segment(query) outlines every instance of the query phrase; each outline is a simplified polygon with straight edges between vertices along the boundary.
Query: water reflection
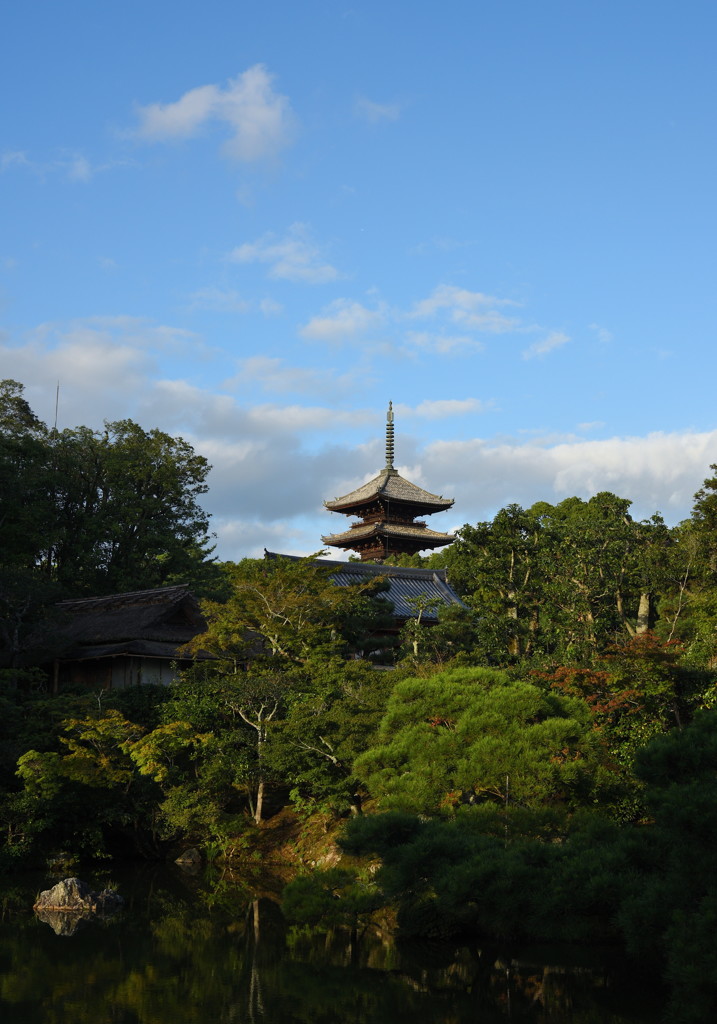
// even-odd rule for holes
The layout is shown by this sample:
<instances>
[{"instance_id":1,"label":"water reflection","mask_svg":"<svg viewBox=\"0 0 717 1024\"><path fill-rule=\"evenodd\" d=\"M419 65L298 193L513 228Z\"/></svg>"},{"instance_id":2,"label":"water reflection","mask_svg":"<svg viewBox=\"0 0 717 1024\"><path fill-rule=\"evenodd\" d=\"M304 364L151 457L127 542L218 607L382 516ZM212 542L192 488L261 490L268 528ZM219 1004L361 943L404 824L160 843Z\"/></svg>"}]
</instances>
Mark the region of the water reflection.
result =
<instances>
[{"instance_id":1,"label":"water reflection","mask_svg":"<svg viewBox=\"0 0 717 1024\"><path fill-rule=\"evenodd\" d=\"M31 906L37 889L46 887L46 878L33 888L5 890L0 921L0 1013L4 1024L315 1024L452 1024L527 1021L537 1024L634 1024L659 1020L659 1007L646 1005L644 992L632 1000L618 974L551 954L549 967L542 952L507 953L475 946L397 945L386 930L360 936L340 929L325 935L288 932L276 901L252 893L228 880L206 881L156 873L118 880L128 904L115 919L89 921L70 935L59 935L32 915Z\"/></svg>"}]
</instances>

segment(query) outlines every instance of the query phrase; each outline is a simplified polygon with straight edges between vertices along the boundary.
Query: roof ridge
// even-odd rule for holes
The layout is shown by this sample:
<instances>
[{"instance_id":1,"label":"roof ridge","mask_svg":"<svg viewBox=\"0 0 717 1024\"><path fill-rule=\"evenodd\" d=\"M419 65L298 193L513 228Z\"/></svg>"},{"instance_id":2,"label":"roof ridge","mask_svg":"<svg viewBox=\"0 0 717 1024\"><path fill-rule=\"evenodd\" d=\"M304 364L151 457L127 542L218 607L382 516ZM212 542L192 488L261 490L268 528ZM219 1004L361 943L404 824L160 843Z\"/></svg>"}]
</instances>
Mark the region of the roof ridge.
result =
<instances>
[{"instance_id":1,"label":"roof ridge","mask_svg":"<svg viewBox=\"0 0 717 1024\"><path fill-rule=\"evenodd\" d=\"M126 601L152 595L168 595L176 592L178 597L180 592L190 593L189 584L178 584L167 587L151 588L142 590L123 592L107 595L94 596L82 598L71 598L58 602L58 607L89 605L95 605L105 603Z\"/></svg>"},{"instance_id":2,"label":"roof ridge","mask_svg":"<svg viewBox=\"0 0 717 1024\"><path fill-rule=\"evenodd\" d=\"M435 574L442 580L447 580L447 570L442 567L426 567L398 566L362 561L345 561L336 559L316 558L312 560L318 564L331 567L335 566L342 571L360 574L418 576L422 578L429 578ZM266 551L267 556L274 558L284 558L292 560L299 560L307 556L285 555L279 553Z\"/></svg>"}]
</instances>

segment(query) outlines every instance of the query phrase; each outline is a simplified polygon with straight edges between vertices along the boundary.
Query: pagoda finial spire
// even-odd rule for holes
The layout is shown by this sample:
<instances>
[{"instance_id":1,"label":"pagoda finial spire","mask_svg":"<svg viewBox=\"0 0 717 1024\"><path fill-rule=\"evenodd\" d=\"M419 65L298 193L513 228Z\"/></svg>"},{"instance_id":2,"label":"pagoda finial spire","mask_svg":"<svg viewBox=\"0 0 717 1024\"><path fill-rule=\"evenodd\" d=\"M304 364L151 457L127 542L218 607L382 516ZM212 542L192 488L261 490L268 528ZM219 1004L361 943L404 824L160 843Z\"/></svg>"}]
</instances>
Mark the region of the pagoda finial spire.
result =
<instances>
[{"instance_id":1,"label":"pagoda finial spire","mask_svg":"<svg viewBox=\"0 0 717 1024\"><path fill-rule=\"evenodd\" d=\"M391 402L390 400L387 413L386 438L386 469L394 470L393 460L394 458L394 415Z\"/></svg>"}]
</instances>

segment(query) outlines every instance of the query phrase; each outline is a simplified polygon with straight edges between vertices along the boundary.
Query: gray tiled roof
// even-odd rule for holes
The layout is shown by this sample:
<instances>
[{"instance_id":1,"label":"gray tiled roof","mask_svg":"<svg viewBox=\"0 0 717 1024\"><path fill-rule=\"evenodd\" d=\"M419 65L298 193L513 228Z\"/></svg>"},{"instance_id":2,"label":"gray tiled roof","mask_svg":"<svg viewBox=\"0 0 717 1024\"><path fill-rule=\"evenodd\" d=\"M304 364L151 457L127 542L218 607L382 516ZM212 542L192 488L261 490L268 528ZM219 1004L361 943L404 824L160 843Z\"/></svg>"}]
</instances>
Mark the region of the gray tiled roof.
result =
<instances>
[{"instance_id":1,"label":"gray tiled roof","mask_svg":"<svg viewBox=\"0 0 717 1024\"><path fill-rule=\"evenodd\" d=\"M378 497L382 497L392 500L409 502L433 507L436 511L450 508L453 504L454 499L447 499L427 491L421 488L402 477L396 470L385 468L382 472L362 486L343 496L323 503L329 510L338 510L344 507L364 503Z\"/></svg>"},{"instance_id":2,"label":"gray tiled roof","mask_svg":"<svg viewBox=\"0 0 717 1024\"><path fill-rule=\"evenodd\" d=\"M362 580L379 577L385 578L388 584L388 590L384 595L393 605L394 618L404 620L416 616L416 609L408 603L411 598L423 597L436 600L440 606L455 605L466 607L449 583L445 569L429 569L380 565L364 562L348 562L319 558L314 562L332 569L331 578L336 585L347 586ZM438 617L437 610L423 611L422 619L436 622ZM266 552L267 558L283 557L295 560L297 556L287 556Z\"/></svg>"},{"instance_id":3,"label":"gray tiled roof","mask_svg":"<svg viewBox=\"0 0 717 1024\"><path fill-rule=\"evenodd\" d=\"M322 537L322 543L333 545L379 535L417 538L426 541L426 547L435 546L435 542L446 544L450 543L455 539L454 535L434 531L424 526L405 524L398 524L384 521L379 523L357 524L349 530L342 533Z\"/></svg>"}]
</instances>

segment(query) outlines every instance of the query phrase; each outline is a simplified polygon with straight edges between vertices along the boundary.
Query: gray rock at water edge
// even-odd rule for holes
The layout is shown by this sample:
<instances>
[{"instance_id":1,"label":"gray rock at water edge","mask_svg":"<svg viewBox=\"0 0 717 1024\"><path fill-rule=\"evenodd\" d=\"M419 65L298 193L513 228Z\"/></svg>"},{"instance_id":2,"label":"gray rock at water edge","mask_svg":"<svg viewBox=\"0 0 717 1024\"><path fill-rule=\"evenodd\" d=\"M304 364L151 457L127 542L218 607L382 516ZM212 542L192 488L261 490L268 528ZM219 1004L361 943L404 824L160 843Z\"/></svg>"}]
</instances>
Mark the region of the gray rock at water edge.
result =
<instances>
[{"instance_id":1,"label":"gray rock at water edge","mask_svg":"<svg viewBox=\"0 0 717 1024\"><path fill-rule=\"evenodd\" d=\"M34 906L35 911L80 912L95 914L111 913L124 903L123 898L112 890L106 889L96 894L88 885L77 878L67 878L58 883L53 887L40 893Z\"/></svg>"},{"instance_id":2,"label":"gray rock at water edge","mask_svg":"<svg viewBox=\"0 0 717 1024\"><path fill-rule=\"evenodd\" d=\"M191 869L194 868L198 868L201 864L202 858L200 852L195 848L190 848L182 853L175 861L176 864L182 867Z\"/></svg>"}]
</instances>

